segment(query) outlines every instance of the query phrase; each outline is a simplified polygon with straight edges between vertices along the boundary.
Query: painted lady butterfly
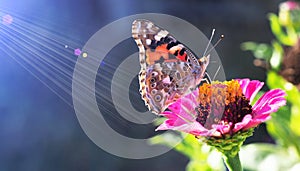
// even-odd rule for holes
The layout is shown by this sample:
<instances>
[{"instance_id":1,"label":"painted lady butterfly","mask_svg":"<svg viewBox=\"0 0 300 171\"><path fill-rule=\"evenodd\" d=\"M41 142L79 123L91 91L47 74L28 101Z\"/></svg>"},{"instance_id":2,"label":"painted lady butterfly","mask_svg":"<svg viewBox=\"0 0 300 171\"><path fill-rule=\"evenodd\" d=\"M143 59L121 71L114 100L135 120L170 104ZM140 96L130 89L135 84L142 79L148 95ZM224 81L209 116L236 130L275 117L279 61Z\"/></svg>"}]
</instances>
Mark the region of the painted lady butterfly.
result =
<instances>
[{"instance_id":1,"label":"painted lady butterfly","mask_svg":"<svg viewBox=\"0 0 300 171\"><path fill-rule=\"evenodd\" d=\"M150 21L142 19L138 19L133 22L132 27L132 35L139 49L139 57L141 68L139 75L140 91L143 100L150 110L155 113L158 114L166 110L169 105L174 102L182 96L188 93L198 85L204 77L206 68L209 63L209 56L206 56L199 58L188 48L177 40L165 30L155 25Z\"/></svg>"}]
</instances>

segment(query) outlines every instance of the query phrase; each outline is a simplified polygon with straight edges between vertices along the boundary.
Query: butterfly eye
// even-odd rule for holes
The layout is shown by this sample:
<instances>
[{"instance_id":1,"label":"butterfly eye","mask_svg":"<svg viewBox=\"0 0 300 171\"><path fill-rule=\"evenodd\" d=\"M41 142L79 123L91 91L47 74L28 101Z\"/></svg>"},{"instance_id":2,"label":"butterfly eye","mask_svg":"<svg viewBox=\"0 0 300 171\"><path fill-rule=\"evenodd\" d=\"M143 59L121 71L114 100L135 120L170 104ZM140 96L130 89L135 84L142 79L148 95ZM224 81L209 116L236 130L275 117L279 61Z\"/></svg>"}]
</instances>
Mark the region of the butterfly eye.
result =
<instances>
[{"instance_id":1,"label":"butterfly eye","mask_svg":"<svg viewBox=\"0 0 300 171\"><path fill-rule=\"evenodd\" d=\"M161 95L156 95L154 98L156 99L154 100L158 102L161 101L162 97Z\"/></svg>"},{"instance_id":2,"label":"butterfly eye","mask_svg":"<svg viewBox=\"0 0 300 171\"><path fill-rule=\"evenodd\" d=\"M151 84L151 88L155 88L156 87L156 83L152 83L154 84Z\"/></svg>"}]
</instances>

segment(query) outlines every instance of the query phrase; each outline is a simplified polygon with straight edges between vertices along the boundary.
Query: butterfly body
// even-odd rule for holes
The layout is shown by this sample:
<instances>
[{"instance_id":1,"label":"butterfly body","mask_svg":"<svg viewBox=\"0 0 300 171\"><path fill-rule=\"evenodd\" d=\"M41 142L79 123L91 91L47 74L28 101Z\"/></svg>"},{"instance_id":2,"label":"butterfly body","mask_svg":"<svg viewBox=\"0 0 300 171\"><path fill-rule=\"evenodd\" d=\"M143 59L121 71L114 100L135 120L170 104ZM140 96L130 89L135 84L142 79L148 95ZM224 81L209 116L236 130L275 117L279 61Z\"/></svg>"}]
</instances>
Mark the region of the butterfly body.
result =
<instances>
[{"instance_id":1,"label":"butterfly body","mask_svg":"<svg viewBox=\"0 0 300 171\"><path fill-rule=\"evenodd\" d=\"M147 20L140 19L133 22L132 29L132 35L139 49L139 56L141 68L139 75L140 91L143 100L150 110L158 114L165 110L170 104L174 102L182 96L190 92L190 90L195 88L201 81L205 73L205 70L209 62L209 57L198 58L193 52L184 45L175 39L168 31L164 30Z\"/></svg>"}]
</instances>

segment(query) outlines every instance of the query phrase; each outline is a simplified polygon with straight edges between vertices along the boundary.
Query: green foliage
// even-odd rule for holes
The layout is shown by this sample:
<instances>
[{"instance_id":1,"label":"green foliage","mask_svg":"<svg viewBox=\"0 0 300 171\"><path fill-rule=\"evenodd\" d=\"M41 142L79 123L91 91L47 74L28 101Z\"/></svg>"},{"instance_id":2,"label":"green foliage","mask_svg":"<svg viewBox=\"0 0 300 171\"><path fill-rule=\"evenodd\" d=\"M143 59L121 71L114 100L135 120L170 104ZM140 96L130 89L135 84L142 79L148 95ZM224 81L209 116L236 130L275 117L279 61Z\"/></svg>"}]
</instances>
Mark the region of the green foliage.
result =
<instances>
[{"instance_id":1,"label":"green foliage","mask_svg":"<svg viewBox=\"0 0 300 171\"><path fill-rule=\"evenodd\" d=\"M270 13L268 17L270 21L270 26L271 30L276 37L278 41L284 45L290 46L294 45L297 41L297 37L298 37L295 30L292 26L292 24L289 24L285 26L283 26L280 24L278 16L276 14Z\"/></svg>"},{"instance_id":2,"label":"green foliage","mask_svg":"<svg viewBox=\"0 0 300 171\"><path fill-rule=\"evenodd\" d=\"M297 155L294 150L285 150L285 149L273 144L259 143L254 143L256 144L251 144L244 146L240 152L240 153L242 164L245 170L254 171L276 170L292 170L291 168L295 167L298 163L299 165L299 160L297 160Z\"/></svg>"},{"instance_id":3,"label":"green foliage","mask_svg":"<svg viewBox=\"0 0 300 171\"><path fill-rule=\"evenodd\" d=\"M287 170L300 165L300 129L299 125L300 121L300 92L298 88L291 83L286 81L279 73L284 55L283 47L288 46L295 46L300 35L300 9L294 9L292 10L281 10L278 16L272 13L268 15L270 23L270 28L276 39L269 44L265 44L253 42L246 42L241 45L242 49L251 51L256 58L263 60L268 64L266 85L271 89L280 88L286 92L287 105L280 108L277 112L272 114L272 119L266 123L268 132L276 142L276 144L252 144L242 148L241 157L244 168L248 170L254 170L258 171L263 170ZM250 155L252 157L245 157Z\"/></svg>"},{"instance_id":4,"label":"green foliage","mask_svg":"<svg viewBox=\"0 0 300 171\"><path fill-rule=\"evenodd\" d=\"M270 59L270 64L273 69L277 71L280 69L280 65L282 61L283 53L284 53L283 50L282 46L276 41L273 41L272 44L273 51L272 55Z\"/></svg>"},{"instance_id":5,"label":"green foliage","mask_svg":"<svg viewBox=\"0 0 300 171\"><path fill-rule=\"evenodd\" d=\"M241 46L242 50L249 51L251 51L256 58L260 59L269 60L271 58L273 51L272 47L270 45L263 43L257 43L249 41L250 42L243 42Z\"/></svg>"},{"instance_id":6,"label":"green foliage","mask_svg":"<svg viewBox=\"0 0 300 171\"><path fill-rule=\"evenodd\" d=\"M280 109L274 114L272 119L267 125L268 130L270 134L276 137L277 142L281 144L286 147L291 146L297 150L300 158L300 130L299 126L300 120L300 93L298 89L290 83L274 72L268 72L267 77L267 83L270 88L280 88L284 90L287 94L287 105Z\"/></svg>"},{"instance_id":7,"label":"green foliage","mask_svg":"<svg viewBox=\"0 0 300 171\"><path fill-rule=\"evenodd\" d=\"M209 145L214 147L223 154L227 155L225 156L233 157L237 155L240 150L240 148L246 139L248 137L253 135L254 128L253 130L252 128L245 131L240 131L236 133L232 136L229 136L221 138L216 138L212 137L208 138L204 138L204 140L203 141Z\"/></svg>"},{"instance_id":8,"label":"green foliage","mask_svg":"<svg viewBox=\"0 0 300 171\"><path fill-rule=\"evenodd\" d=\"M153 137L150 142L153 144L162 144L170 147L174 147L174 151L175 150L183 154L189 158L190 160L186 168L187 171L221 171L225 170L224 166L221 159L221 154L215 151L210 147L202 143L197 139L193 136L182 133L179 135L171 131L167 131L169 132ZM181 139L182 139L182 141L176 145L175 143L179 141Z\"/></svg>"}]
</instances>

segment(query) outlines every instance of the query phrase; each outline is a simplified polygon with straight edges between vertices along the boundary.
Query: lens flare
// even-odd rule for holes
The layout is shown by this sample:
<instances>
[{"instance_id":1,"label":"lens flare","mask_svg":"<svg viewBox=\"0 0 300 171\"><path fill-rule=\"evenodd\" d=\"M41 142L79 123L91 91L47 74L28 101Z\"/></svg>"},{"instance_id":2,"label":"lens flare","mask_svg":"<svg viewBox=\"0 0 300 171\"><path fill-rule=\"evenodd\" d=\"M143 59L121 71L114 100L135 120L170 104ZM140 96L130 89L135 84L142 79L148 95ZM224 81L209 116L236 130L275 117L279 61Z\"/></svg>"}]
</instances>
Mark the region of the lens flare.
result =
<instances>
[{"instance_id":1,"label":"lens flare","mask_svg":"<svg viewBox=\"0 0 300 171\"><path fill-rule=\"evenodd\" d=\"M74 50L74 55L78 56L81 55L81 50L78 48Z\"/></svg>"},{"instance_id":2,"label":"lens flare","mask_svg":"<svg viewBox=\"0 0 300 171\"><path fill-rule=\"evenodd\" d=\"M13 21L13 17L7 14L8 15L4 15L2 18L2 23L5 25L10 25Z\"/></svg>"},{"instance_id":3,"label":"lens flare","mask_svg":"<svg viewBox=\"0 0 300 171\"><path fill-rule=\"evenodd\" d=\"M88 55L85 51L82 55L82 57L86 58Z\"/></svg>"}]
</instances>

